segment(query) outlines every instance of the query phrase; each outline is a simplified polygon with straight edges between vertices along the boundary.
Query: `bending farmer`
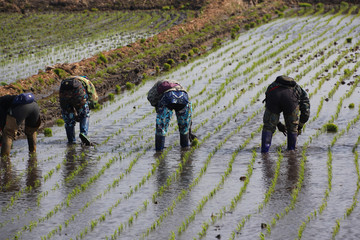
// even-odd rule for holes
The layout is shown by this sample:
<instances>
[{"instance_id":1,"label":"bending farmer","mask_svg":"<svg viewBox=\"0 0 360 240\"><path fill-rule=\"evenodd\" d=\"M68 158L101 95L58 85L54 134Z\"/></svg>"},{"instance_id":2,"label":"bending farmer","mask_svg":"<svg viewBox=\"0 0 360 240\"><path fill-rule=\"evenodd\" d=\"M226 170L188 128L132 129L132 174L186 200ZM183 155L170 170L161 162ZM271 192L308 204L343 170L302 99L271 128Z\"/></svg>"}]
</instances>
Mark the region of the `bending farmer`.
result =
<instances>
[{"instance_id":1,"label":"bending farmer","mask_svg":"<svg viewBox=\"0 0 360 240\"><path fill-rule=\"evenodd\" d=\"M275 131L277 126L286 136L287 133L287 150L295 150L296 146L297 136L301 134L301 130L304 124L308 121L310 113L310 103L306 92L295 82L293 78L286 76L278 76L274 82L269 85L265 93L266 97L264 101L266 102L266 109L263 118L263 126L261 146L261 152L264 153L268 152L271 145L272 135ZM280 112L283 112L285 122L285 126L279 122Z\"/></svg>"},{"instance_id":2,"label":"bending farmer","mask_svg":"<svg viewBox=\"0 0 360 240\"><path fill-rule=\"evenodd\" d=\"M162 151L164 147L165 142L165 138L174 109L176 114L180 135L180 143L181 147L189 147L189 135L191 126L192 108L191 103L189 100L188 95L185 89L177 82L173 80L162 80L155 83L148 93L147 99L148 99L152 106L156 108L157 115L156 120L155 147L156 151Z\"/></svg>"},{"instance_id":3,"label":"bending farmer","mask_svg":"<svg viewBox=\"0 0 360 240\"><path fill-rule=\"evenodd\" d=\"M10 155L11 147L16 135L17 130L23 121L25 120L25 134L27 137L29 149L30 153L36 153L36 133L41 123L38 104L36 102L32 93L24 93L19 95L7 95L0 98L0 126L3 132L2 139L1 156L6 157Z\"/></svg>"},{"instance_id":4,"label":"bending farmer","mask_svg":"<svg viewBox=\"0 0 360 240\"><path fill-rule=\"evenodd\" d=\"M59 94L61 111L63 119L65 123L65 127L68 143L71 144L76 142L75 133L75 128L76 122L80 122L80 132L79 136L83 144L87 145L91 145L91 143L87 136L88 134L90 112L90 108L93 108L97 101L98 97L94 86L89 80L84 77L78 76L72 76L62 81L61 84Z\"/></svg>"}]
</instances>

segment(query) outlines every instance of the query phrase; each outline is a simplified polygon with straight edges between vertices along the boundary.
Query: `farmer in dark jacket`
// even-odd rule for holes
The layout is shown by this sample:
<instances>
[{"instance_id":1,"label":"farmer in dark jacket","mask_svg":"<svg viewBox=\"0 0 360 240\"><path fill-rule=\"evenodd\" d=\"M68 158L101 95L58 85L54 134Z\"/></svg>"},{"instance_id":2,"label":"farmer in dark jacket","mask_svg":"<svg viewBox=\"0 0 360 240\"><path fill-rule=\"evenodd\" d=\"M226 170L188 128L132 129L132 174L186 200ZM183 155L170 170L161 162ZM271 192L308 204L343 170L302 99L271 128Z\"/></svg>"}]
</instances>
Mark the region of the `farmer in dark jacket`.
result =
<instances>
[{"instance_id":1,"label":"farmer in dark jacket","mask_svg":"<svg viewBox=\"0 0 360 240\"><path fill-rule=\"evenodd\" d=\"M293 78L286 76L278 76L275 81L268 86L265 95L266 109L263 118L263 126L261 148L261 152L265 153L268 152L271 145L272 135L275 131L276 127L286 135L287 133L287 150L295 150L297 138L298 135L301 134L301 130L306 122L308 121L310 113L310 103L306 92L295 82ZM279 121L280 113L283 112L285 122L285 126Z\"/></svg>"},{"instance_id":2,"label":"farmer in dark jacket","mask_svg":"<svg viewBox=\"0 0 360 240\"><path fill-rule=\"evenodd\" d=\"M148 99L152 106L156 108L157 115L156 119L156 123L155 146L156 151L162 151L164 147L165 141L165 136L167 132L170 121L174 110L176 114L179 128L180 136L180 144L183 148L189 146L189 137L191 125L192 109L191 103L189 99L188 95L186 91L177 81L171 80L162 80L157 82L156 82L154 86L149 90L148 95ZM195 137L194 135L191 136Z\"/></svg>"},{"instance_id":3,"label":"farmer in dark jacket","mask_svg":"<svg viewBox=\"0 0 360 240\"><path fill-rule=\"evenodd\" d=\"M62 116L65 123L65 128L68 141L69 144L75 143L76 140L75 135L75 126L78 121L80 125L80 132L79 136L83 144L87 145L91 145L91 143L87 136L89 127L90 110L93 106L92 107L93 103L97 102L98 97L94 86L87 78L80 76L71 76L61 82L59 93L60 104Z\"/></svg>"},{"instance_id":4,"label":"farmer in dark jacket","mask_svg":"<svg viewBox=\"0 0 360 240\"><path fill-rule=\"evenodd\" d=\"M0 98L0 127L2 130L2 137L1 156L6 157L10 155L11 148L13 140L15 139L16 133L21 123L25 120L25 134L27 137L29 149L30 153L36 153L36 132L39 127L41 122L40 117L40 113L38 105L34 99L34 95L31 93L25 93L18 95L7 95Z\"/></svg>"}]
</instances>

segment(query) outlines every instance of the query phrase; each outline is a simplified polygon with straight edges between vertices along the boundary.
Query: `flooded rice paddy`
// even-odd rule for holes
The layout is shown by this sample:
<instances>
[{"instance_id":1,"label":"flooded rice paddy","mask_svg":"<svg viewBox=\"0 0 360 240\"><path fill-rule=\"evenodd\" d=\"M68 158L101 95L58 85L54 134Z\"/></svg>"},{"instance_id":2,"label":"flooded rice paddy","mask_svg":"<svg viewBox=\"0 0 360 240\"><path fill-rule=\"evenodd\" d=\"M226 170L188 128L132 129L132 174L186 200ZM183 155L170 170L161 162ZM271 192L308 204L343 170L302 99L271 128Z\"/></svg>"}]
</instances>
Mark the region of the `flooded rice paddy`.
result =
<instances>
[{"instance_id":1,"label":"flooded rice paddy","mask_svg":"<svg viewBox=\"0 0 360 240\"><path fill-rule=\"evenodd\" d=\"M0 13L0 20L1 26L0 31L1 35L0 40L2 47L0 51L0 82L10 83L20 78L25 78L38 73L39 70L44 71L47 66L51 66L57 63L70 63L77 62L95 55L101 52L121 47L131 43L139 39L145 39L184 21L187 17L191 15L191 11L135 11L93 12L86 11L78 13L54 13L32 14L27 15Z\"/></svg>"},{"instance_id":2,"label":"flooded rice paddy","mask_svg":"<svg viewBox=\"0 0 360 240\"><path fill-rule=\"evenodd\" d=\"M360 178L358 158L360 105L359 69L360 19L357 15L328 14L298 18L280 19L241 34L236 40L224 43L221 48L159 78L177 79L187 88L193 104L193 130L199 138L198 146L181 151L175 117L166 138L166 150L161 154L156 154L154 149L155 113L146 98L146 93L157 79L150 80L117 96L114 101L106 103L102 110L91 113L89 134L91 139L99 144L95 147L84 147L79 144L67 146L64 127L53 127L53 137L46 138L39 133L37 157L28 157L26 140L17 140L14 144L10 164L1 168L0 221L1 236L6 238L37 239L294 239L359 239L360 209L357 205L359 198ZM259 147L261 137L264 90L277 76L284 74L294 77L303 88L307 90L311 100L311 116L298 140L298 149L293 153L285 151L286 139L282 134L275 133L269 155L261 155ZM338 133L327 133L323 128L328 122L338 124ZM354 103L355 108L350 108L349 103Z\"/></svg>"}]
</instances>

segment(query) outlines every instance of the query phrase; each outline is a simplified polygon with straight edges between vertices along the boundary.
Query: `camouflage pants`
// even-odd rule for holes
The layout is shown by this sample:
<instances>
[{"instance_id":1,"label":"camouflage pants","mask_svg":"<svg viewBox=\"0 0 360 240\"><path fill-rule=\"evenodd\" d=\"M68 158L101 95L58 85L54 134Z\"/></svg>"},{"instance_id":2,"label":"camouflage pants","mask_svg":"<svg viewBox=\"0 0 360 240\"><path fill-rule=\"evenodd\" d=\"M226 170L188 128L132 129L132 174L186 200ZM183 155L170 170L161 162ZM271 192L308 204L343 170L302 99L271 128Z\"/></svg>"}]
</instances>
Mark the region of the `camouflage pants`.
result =
<instances>
[{"instance_id":1,"label":"camouflage pants","mask_svg":"<svg viewBox=\"0 0 360 240\"><path fill-rule=\"evenodd\" d=\"M266 109L264 113L263 120L263 130L270 131L273 133L275 132L278 122L279 122L280 114L274 113L273 113L267 109ZM285 125L287 129L287 131L293 133L297 133L298 129L299 119L299 107L297 107L291 114L287 115L284 114Z\"/></svg>"},{"instance_id":2,"label":"camouflage pants","mask_svg":"<svg viewBox=\"0 0 360 240\"><path fill-rule=\"evenodd\" d=\"M169 125L173 112L174 111L164 105L157 107L156 129L156 135L165 136L168 130ZM175 111L179 128L180 135L181 134L188 134L191 123L192 109L191 103L187 103L185 107L178 111Z\"/></svg>"}]
</instances>

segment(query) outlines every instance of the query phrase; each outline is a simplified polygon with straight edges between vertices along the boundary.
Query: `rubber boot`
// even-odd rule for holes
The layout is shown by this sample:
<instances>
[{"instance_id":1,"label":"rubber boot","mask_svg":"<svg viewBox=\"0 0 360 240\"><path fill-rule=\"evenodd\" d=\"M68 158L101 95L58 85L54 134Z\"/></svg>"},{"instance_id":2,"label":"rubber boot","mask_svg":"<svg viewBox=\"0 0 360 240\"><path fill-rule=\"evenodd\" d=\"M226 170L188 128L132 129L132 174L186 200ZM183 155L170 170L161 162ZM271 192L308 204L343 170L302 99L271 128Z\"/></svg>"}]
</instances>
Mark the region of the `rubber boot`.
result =
<instances>
[{"instance_id":1,"label":"rubber boot","mask_svg":"<svg viewBox=\"0 0 360 240\"><path fill-rule=\"evenodd\" d=\"M89 118L87 117L83 117L85 118L81 118L79 122L80 124L80 133L82 133L86 136L88 135L89 123Z\"/></svg>"},{"instance_id":2,"label":"rubber boot","mask_svg":"<svg viewBox=\"0 0 360 240\"><path fill-rule=\"evenodd\" d=\"M29 151L30 155L32 153L36 153L37 134L36 132L39 128L41 123L40 117L37 122L37 125L34 127L25 126L25 135L27 136Z\"/></svg>"},{"instance_id":3,"label":"rubber boot","mask_svg":"<svg viewBox=\"0 0 360 240\"><path fill-rule=\"evenodd\" d=\"M261 146L261 151L262 153L266 153L268 152L271 145L272 137L272 132L270 131L264 131L263 129L262 133Z\"/></svg>"},{"instance_id":4,"label":"rubber boot","mask_svg":"<svg viewBox=\"0 0 360 240\"><path fill-rule=\"evenodd\" d=\"M67 126L65 125L66 134L68 139L68 143L71 144L75 143L76 141L75 134L75 130L74 126Z\"/></svg>"},{"instance_id":5,"label":"rubber boot","mask_svg":"<svg viewBox=\"0 0 360 240\"><path fill-rule=\"evenodd\" d=\"M1 155L2 157L6 157L10 155L10 154L12 143L15 138L16 132L18 128L18 126L15 118L9 115L7 115L5 127L4 126L2 140Z\"/></svg>"},{"instance_id":6,"label":"rubber boot","mask_svg":"<svg viewBox=\"0 0 360 240\"><path fill-rule=\"evenodd\" d=\"M91 143L88 137L87 138L89 123L89 118L87 117L85 117L80 119L80 132L79 136L83 144L87 145L85 146L90 146L91 144Z\"/></svg>"},{"instance_id":7,"label":"rubber boot","mask_svg":"<svg viewBox=\"0 0 360 240\"><path fill-rule=\"evenodd\" d=\"M188 147L189 145L189 133L185 134L180 134L180 144L182 148Z\"/></svg>"},{"instance_id":8,"label":"rubber boot","mask_svg":"<svg viewBox=\"0 0 360 240\"><path fill-rule=\"evenodd\" d=\"M288 132L287 139L287 149L290 150L295 150L296 148L297 137L297 133L294 133Z\"/></svg>"},{"instance_id":9,"label":"rubber boot","mask_svg":"<svg viewBox=\"0 0 360 240\"><path fill-rule=\"evenodd\" d=\"M158 151L162 151L164 149L165 141L165 136L157 135L155 135L155 150Z\"/></svg>"}]
</instances>

